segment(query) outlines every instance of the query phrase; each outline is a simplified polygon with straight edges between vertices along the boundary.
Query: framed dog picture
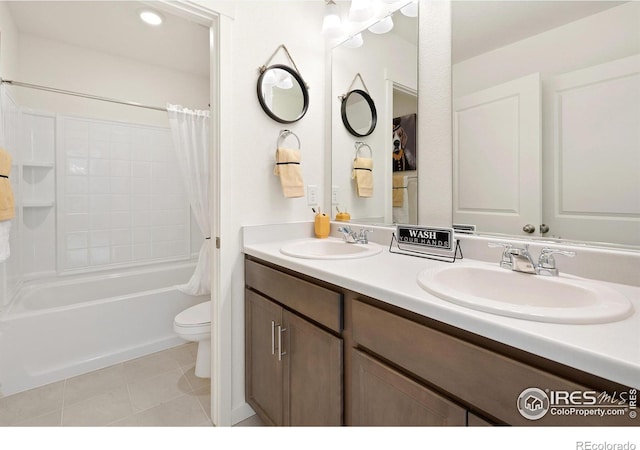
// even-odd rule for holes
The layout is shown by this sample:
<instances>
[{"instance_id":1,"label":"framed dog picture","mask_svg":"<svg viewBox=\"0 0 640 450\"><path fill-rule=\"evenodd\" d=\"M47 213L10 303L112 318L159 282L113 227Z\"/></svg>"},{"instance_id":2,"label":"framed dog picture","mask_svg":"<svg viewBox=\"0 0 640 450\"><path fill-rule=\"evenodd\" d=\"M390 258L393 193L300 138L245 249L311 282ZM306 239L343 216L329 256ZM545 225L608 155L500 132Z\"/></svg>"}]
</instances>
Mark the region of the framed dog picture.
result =
<instances>
[{"instance_id":1,"label":"framed dog picture","mask_svg":"<svg viewBox=\"0 0 640 450\"><path fill-rule=\"evenodd\" d=\"M408 171L416 170L417 147L416 146L416 113L393 118L392 149L392 162L393 172Z\"/></svg>"}]
</instances>

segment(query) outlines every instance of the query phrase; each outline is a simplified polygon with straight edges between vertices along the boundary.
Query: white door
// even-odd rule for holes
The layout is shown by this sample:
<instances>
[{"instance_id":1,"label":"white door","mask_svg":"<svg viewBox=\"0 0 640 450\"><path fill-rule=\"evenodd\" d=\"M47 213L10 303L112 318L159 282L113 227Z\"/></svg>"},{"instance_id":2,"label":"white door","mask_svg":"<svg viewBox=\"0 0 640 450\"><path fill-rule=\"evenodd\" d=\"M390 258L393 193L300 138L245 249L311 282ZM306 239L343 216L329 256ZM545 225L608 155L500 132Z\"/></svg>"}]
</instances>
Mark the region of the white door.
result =
<instances>
[{"instance_id":1,"label":"white door","mask_svg":"<svg viewBox=\"0 0 640 450\"><path fill-rule=\"evenodd\" d=\"M640 54L555 77L546 82L544 90L545 112L545 139L544 178L544 219L550 230L546 236L640 246Z\"/></svg>"},{"instance_id":2,"label":"white door","mask_svg":"<svg viewBox=\"0 0 640 450\"><path fill-rule=\"evenodd\" d=\"M512 235L532 235L525 228L538 234L541 219L541 107L540 74L537 73L511 81L458 98L454 99L453 174L453 224L474 224L478 231L501 233Z\"/></svg>"}]
</instances>

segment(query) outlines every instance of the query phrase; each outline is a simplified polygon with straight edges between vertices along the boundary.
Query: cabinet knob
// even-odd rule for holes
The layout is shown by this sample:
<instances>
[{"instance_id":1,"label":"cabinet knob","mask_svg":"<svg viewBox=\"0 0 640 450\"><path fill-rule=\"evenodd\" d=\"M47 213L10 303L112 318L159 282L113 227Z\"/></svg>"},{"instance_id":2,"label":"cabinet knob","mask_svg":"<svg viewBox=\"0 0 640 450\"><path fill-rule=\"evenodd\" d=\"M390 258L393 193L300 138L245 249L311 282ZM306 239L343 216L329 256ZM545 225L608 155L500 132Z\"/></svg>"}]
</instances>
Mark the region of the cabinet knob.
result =
<instances>
[{"instance_id":1,"label":"cabinet knob","mask_svg":"<svg viewBox=\"0 0 640 450\"><path fill-rule=\"evenodd\" d=\"M534 233L536 228L534 225L530 224L526 224L523 228L523 231L529 234Z\"/></svg>"}]
</instances>

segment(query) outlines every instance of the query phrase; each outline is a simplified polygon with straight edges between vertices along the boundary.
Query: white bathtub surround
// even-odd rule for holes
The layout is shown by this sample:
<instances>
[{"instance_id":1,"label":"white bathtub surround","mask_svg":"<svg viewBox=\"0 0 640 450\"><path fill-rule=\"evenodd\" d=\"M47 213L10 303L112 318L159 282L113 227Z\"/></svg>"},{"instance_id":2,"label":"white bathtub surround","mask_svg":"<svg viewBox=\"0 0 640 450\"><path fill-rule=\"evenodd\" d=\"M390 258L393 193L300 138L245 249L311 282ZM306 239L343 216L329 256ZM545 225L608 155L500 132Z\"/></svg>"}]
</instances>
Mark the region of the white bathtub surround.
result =
<instances>
[{"instance_id":1,"label":"white bathtub surround","mask_svg":"<svg viewBox=\"0 0 640 450\"><path fill-rule=\"evenodd\" d=\"M629 318L611 323L584 325L544 323L501 316L474 310L445 301L426 292L416 282L417 275L426 268L439 267L447 263L384 252L367 258L346 260L313 260L290 257L281 253L280 249L284 244L311 232L313 226L309 223L245 227L243 235L245 253L309 276L338 285L360 293L508 345L631 387L639 387L640 373L640 287L636 276L640 271L640 252L593 248L584 246L532 243L531 252L536 258L541 245L570 249L576 252L576 257L569 260L556 259L559 271L602 280L603 284L622 293L632 302L635 311ZM491 239L483 237L461 236L464 259L453 264L464 264L475 258L498 264L500 256L499 249L489 249L486 244ZM370 235L370 240L388 246L394 228L366 226L375 230ZM332 235L338 237L337 228L342 223L332 223ZM356 224L350 224L356 230L360 227ZM601 278L589 276L599 273ZM511 240L517 246L523 243Z\"/></svg>"},{"instance_id":2,"label":"white bathtub surround","mask_svg":"<svg viewBox=\"0 0 640 450\"><path fill-rule=\"evenodd\" d=\"M178 286L179 290L192 295L201 295L210 293L210 244L211 238L210 207L210 177L209 154L210 145L209 136L209 111L190 110L177 105L168 105L167 107L175 152L188 199L200 230L205 238L199 253L198 263L193 275L187 284Z\"/></svg>"},{"instance_id":3,"label":"white bathtub surround","mask_svg":"<svg viewBox=\"0 0 640 450\"><path fill-rule=\"evenodd\" d=\"M187 198L179 175L174 169L177 164L169 129L128 123L63 116L56 118L57 143L58 205L58 271L65 272L89 271L112 266L128 266L136 264L189 258L191 253L190 238L190 214Z\"/></svg>"},{"instance_id":4,"label":"white bathtub surround","mask_svg":"<svg viewBox=\"0 0 640 450\"><path fill-rule=\"evenodd\" d=\"M7 221L0 221L0 263L5 262L9 258L10 254L10 239L11 225L11 221L5 220Z\"/></svg>"},{"instance_id":5,"label":"white bathtub surround","mask_svg":"<svg viewBox=\"0 0 640 450\"><path fill-rule=\"evenodd\" d=\"M79 275L25 283L14 300L0 316L0 352L2 359L0 366L0 397L5 396L81 374L184 343L174 332L172 326L174 317L184 309L207 300L208 296L190 296L176 290L174 286L188 279L194 268L194 263L174 263L134 269L102 272L98 275Z\"/></svg>"},{"instance_id":6,"label":"white bathtub surround","mask_svg":"<svg viewBox=\"0 0 640 450\"><path fill-rule=\"evenodd\" d=\"M0 145L11 154L13 160L11 170L13 174L9 179L14 196L14 202L16 217L12 222L9 238L9 250L14 249L13 254L4 263L0 263L0 310L9 303L11 298L22 282L21 259L21 253L18 244L19 225L22 218L22 207L19 166L20 156L17 152L20 139L19 115L18 106L3 83L0 87Z\"/></svg>"}]
</instances>

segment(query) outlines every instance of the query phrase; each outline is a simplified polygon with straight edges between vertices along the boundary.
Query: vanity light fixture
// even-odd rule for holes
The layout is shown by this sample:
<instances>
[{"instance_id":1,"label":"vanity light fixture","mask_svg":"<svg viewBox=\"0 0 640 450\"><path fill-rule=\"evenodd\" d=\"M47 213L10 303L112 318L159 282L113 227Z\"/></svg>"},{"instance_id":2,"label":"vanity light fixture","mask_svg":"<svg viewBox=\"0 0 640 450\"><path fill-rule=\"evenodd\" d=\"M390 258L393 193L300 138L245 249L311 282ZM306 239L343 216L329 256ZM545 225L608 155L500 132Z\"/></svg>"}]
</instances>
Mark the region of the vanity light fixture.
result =
<instances>
[{"instance_id":1,"label":"vanity light fixture","mask_svg":"<svg viewBox=\"0 0 640 450\"><path fill-rule=\"evenodd\" d=\"M153 26L157 26L161 25L163 21L163 17L158 13L154 11L148 9L144 9L139 11L139 16L142 21L149 25Z\"/></svg>"},{"instance_id":2,"label":"vanity light fixture","mask_svg":"<svg viewBox=\"0 0 640 450\"><path fill-rule=\"evenodd\" d=\"M363 44L363 40L362 33L358 33L347 40L342 44L344 47L349 48L358 48L362 46Z\"/></svg>"},{"instance_id":3,"label":"vanity light fixture","mask_svg":"<svg viewBox=\"0 0 640 450\"><path fill-rule=\"evenodd\" d=\"M400 9L401 13L406 16L409 17L417 17L418 15L418 0L413 0L412 2L406 5Z\"/></svg>"},{"instance_id":4,"label":"vanity light fixture","mask_svg":"<svg viewBox=\"0 0 640 450\"><path fill-rule=\"evenodd\" d=\"M329 39L338 38L342 33L342 24L341 19L339 14L339 10L336 4L333 0L328 0L326 3L324 16L321 31L322 35Z\"/></svg>"},{"instance_id":5,"label":"vanity light fixture","mask_svg":"<svg viewBox=\"0 0 640 450\"><path fill-rule=\"evenodd\" d=\"M368 20L374 17L374 9L371 0L352 0L348 16L348 19L353 22L363 22Z\"/></svg>"},{"instance_id":6,"label":"vanity light fixture","mask_svg":"<svg viewBox=\"0 0 640 450\"><path fill-rule=\"evenodd\" d=\"M383 34L388 32L394 28L394 24L390 14L381 20L372 25L367 29L374 34Z\"/></svg>"}]
</instances>

